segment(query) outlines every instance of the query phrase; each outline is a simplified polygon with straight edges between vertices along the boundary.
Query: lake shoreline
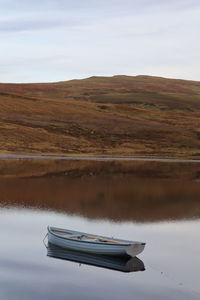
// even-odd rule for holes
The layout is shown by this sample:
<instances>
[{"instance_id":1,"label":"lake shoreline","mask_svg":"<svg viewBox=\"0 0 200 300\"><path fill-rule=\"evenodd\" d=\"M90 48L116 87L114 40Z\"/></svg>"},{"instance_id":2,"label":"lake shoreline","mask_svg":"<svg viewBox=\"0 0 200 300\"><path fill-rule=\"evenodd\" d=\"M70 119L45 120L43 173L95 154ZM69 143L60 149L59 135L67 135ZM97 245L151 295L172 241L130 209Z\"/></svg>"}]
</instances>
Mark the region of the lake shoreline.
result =
<instances>
[{"instance_id":1,"label":"lake shoreline","mask_svg":"<svg viewBox=\"0 0 200 300\"><path fill-rule=\"evenodd\" d=\"M92 155L90 154L86 155L72 154L68 155L54 154L28 154L20 153L22 154L14 153L0 153L0 160L4 160L23 159L41 159L70 160L74 160L103 161L140 161L171 162L184 162L188 163L192 162L196 163L200 162L200 159L188 158L166 157L159 157L139 156L141 157L133 156L126 156L120 155L116 156L106 155Z\"/></svg>"}]
</instances>

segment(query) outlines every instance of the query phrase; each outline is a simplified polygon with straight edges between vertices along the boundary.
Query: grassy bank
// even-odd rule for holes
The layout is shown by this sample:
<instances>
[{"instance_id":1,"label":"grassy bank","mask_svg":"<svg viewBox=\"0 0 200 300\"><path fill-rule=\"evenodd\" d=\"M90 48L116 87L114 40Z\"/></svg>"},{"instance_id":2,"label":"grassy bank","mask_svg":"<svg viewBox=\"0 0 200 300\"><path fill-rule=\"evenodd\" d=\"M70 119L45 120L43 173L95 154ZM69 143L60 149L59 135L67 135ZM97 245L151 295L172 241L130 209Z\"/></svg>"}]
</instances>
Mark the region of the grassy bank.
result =
<instances>
[{"instance_id":1,"label":"grassy bank","mask_svg":"<svg viewBox=\"0 0 200 300\"><path fill-rule=\"evenodd\" d=\"M0 84L0 151L14 153L77 154L143 156L176 157L200 157L200 83L198 82L143 76L130 77L126 76L116 76L112 77L93 77L88 79L46 84Z\"/></svg>"}]
</instances>

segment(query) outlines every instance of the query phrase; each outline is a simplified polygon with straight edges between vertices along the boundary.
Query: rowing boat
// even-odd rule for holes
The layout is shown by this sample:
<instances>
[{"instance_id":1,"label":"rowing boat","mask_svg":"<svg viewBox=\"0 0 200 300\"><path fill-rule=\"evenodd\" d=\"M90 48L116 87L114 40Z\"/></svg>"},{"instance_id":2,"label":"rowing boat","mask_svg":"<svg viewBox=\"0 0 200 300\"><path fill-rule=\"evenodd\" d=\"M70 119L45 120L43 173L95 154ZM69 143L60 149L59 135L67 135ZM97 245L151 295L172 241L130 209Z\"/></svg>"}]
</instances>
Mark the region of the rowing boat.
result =
<instances>
[{"instance_id":1,"label":"rowing boat","mask_svg":"<svg viewBox=\"0 0 200 300\"><path fill-rule=\"evenodd\" d=\"M47 256L58 259L60 259L81 264L104 268L123 272L133 272L144 271L145 269L144 263L140 259L136 257L124 256L118 256L100 255L83 252L80 252L72 250L62 248L48 243L47 250Z\"/></svg>"},{"instance_id":2,"label":"rowing boat","mask_svg":"<svg viewBox=\"0 0 200 300\"><path fill-rule=\"evenodd\" d=\"M132 241L112 238L104 236L95 235L82 232L75 231L53 227L48 226L48 242L54 245L64 248L79 251L97 254L104 255L112 255L121 256L128 255L133 257L141 253L145 247L145 243L136 241Z\"/></svg>"}]
</instances>

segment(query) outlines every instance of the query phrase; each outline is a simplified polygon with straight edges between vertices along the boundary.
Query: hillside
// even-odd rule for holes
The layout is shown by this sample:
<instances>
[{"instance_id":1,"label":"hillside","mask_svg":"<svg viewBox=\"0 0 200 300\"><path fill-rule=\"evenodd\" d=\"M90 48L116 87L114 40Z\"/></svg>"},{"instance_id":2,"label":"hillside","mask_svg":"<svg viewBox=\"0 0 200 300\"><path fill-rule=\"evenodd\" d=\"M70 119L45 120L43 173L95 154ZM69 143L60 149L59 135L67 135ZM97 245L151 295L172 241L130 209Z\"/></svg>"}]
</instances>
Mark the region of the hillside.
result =
<instances>
[{"instance_id":1,"label":"hillside","mask_svg":"<svg viewBox=\"0 0 200 300\"><path fill-rule=\"evenodd\" d=\"M66 82L35 84L0 84L0 152L37 153L49 153L78 154L84 153L97 154L146 156L167 156L200 157L200 82L170 79L146 76L114 76L112 77L93 77L81 80L73 80Z\"/></svg>"}]
</instances>

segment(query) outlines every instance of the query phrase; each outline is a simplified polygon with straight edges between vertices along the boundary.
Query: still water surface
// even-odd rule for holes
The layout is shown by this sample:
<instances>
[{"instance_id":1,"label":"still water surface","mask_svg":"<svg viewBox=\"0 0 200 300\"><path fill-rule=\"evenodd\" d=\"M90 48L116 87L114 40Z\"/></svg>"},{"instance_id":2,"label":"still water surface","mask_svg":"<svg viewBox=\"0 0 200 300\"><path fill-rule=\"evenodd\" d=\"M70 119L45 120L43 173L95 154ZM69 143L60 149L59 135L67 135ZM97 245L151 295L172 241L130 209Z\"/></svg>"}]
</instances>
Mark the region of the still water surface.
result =
<instances>
[{"instance_id":1,"label":"still water surface","mask_svg":"<svg viewBox=\"0 0 200 300\"><path fill-rule=\"evenodd\" d=\"M199 182L189 180L182 182L175 180L140 180L129 177L119 181L111 177L104 179L100 178L83 180L77 178L69 180L65 178L15 179L1 180L0 227L1 246L0 251L0 299L16 300L35 299L144 299L200 299L200 287L199 283L200 271L200 240L199 195L200 197ZM91 233L142 241L146 241L146 248L139 258L145 266L145 270L141 271L126 273L65 260L56 259L48 256L43 241L48 225L73 229ZM70 199L66 196L70 194Z\"/></svg>"}]
</instances>

